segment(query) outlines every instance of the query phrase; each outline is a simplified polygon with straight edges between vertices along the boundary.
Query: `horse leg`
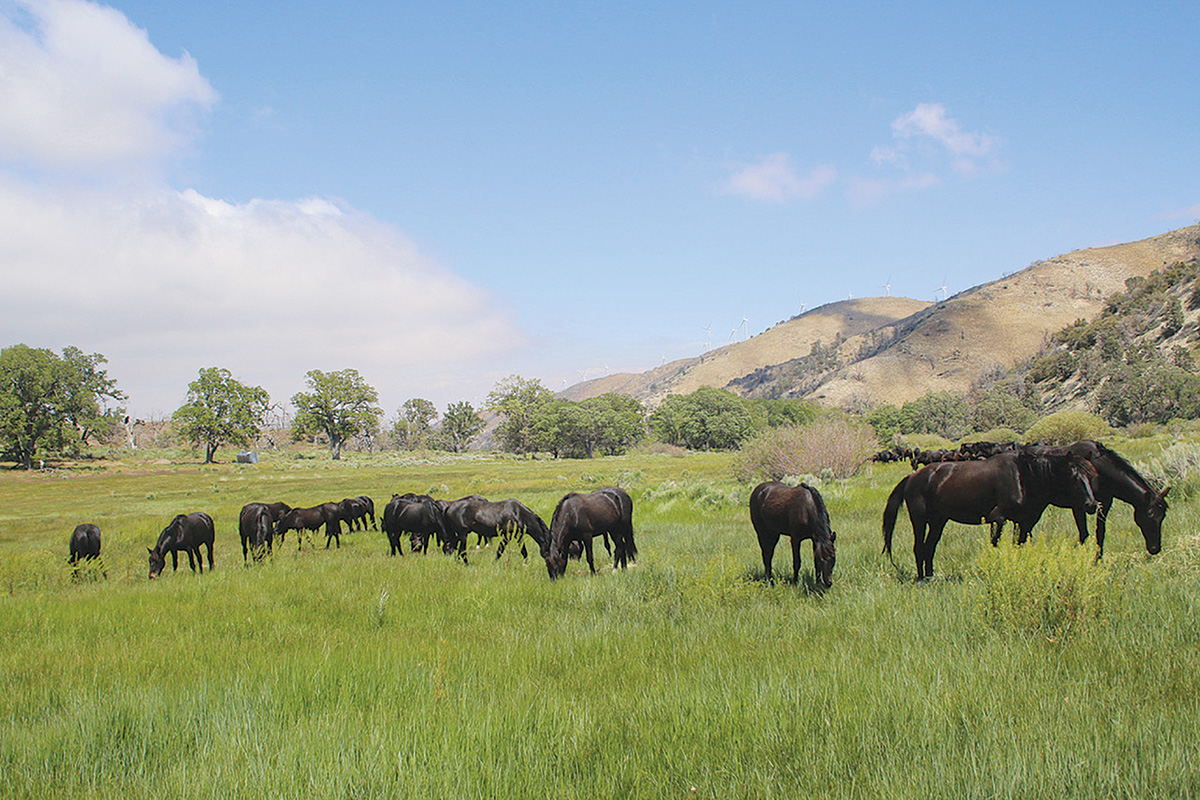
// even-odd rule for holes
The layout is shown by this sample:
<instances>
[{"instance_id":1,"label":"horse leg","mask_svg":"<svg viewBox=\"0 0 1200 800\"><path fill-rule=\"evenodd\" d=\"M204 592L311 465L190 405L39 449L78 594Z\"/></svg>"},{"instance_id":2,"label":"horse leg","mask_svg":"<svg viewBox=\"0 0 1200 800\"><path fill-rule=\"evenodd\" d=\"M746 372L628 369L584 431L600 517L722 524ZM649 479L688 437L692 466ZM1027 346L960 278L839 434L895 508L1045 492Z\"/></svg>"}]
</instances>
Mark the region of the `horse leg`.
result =
<instances>
[{"instance_id":1,"label":"horse leg","mask_svg":"<svg viewBox=\"0 0 1200 800\"><path fill-rule=\"evenodd\" d=\"M760 533L758 537L760 546L766 579L769 585L773 585L774 581L772 569L773 554L778 541L779 533Z\"/></svg>"},{"instance_id":2,"label":"horse leg","mask_svg":"<svg viewBox=\"0 0 1200 800\"><path fill-rule=\"evenodd\" d=\"M585 549L587 561L590 570L593 575L596 571L594 566L593 551L593 544L592 537L588 536L583 539L583 542Z\"/></svg>"},{"instance_id":3,"label":"horse leg","mask_svg":"<svg viewBox=\"0 0 1200 800\"><path fill-rule=\"evenodd\" d=\"M172 558L173 571L177 571L178 565L178 551L171 550Z\"/></svg>"},{"instance_id":4,"label":"horse leg","mask_svg":"<svg viewBox=\"0 0 1200 800\"><path fill-rule=\"evenodd\" d=\"M1073 516L1077 527L1079 544L1084 544L1088 538L1087 515L1085 511L1080 507L1076 507L1072 509Z\"/></svg>"},{"instance_id":5,"label":"horse leg","mask_svg":"<svg viewBox=\"0 0 1200 800\"><path fill-rule=\"evenodd\" d=\"M248 538L243 536L241 540L243 549L244 565L248 566Z\"/></svg>"},{"instance_id":6,"label":"horse leg","mask_svg":"<svg viewBox=\"0 0 1200 800\"><path fill-rule=\"evenodd\" d=\"M499 561L506 547L509 540L509 535L507 532L499 536L500 540L498 545L495 559Z\"/></svg>"},{"instance_id":7,"label":"horse leg","mask_svg":"<svg viewBox=\"0 0 1200 800\"><path fill-rule=\"evenodd\" d=\"M933 570L932 565L937 545L940 540L943 530L947 522L943 519L929 520L929 529L925 539L925 569L923 578L927 579L933 577Z\"/></svg>"},{"instance_id":8,"label":"horse leg","mask_svg":"<svg viewBox=\"0 0 1200 800\"><path fill-rule=\"evenodd\" d=\"M994 547L998 547L998 542L1000 539L1005 522L1004 520L990 522L991 533L990 537L991 545Z\"/></svg>"},{"instance_id":9,"label":"horse leg","mask_svg":"<svg viewBox=\"0 0 1200 800\"><path fill-rule=\"evenodd\" d=\"M1103 548L1106 531L1106 520L1107 514L1112 504L1112 498L1107 498L1098 505L1096 527L1097 560L1102 559L1103 553Z\"/></svg>"},{"instance_id":10,"label":"horse leg","mask_svg":"<svg viewBox=\"0 0 1200 800\"><path fill-rule=\"evenodd\" d=\"M799 571L801 563L801 558L800 547L802 539L798 534L793 533L790 537L793 557L793 584L798 585L799 581Z\"/></svg>"},{"instance_id":11,"label":"horse leg","mask_svg":"<svg viewBox=\"0 0 1200 800\"><path fill-rule=\"evenodd\" d=\"M195 550L195 559L193 556L193 549L189 548L185 550L188 558L189 566L193 572L196 572L196 565L195 561L198 560L200 556L198 546ZM203 573L203 563L201 559L200 564L200 572Z\"/></svg>"},{"instance_id":12,"label":"horse leg","mask_svg":"<svg viewBox=\"0 0 1200 800\"><path fill-rule=\"evenodd\" d=\"M210 573L213 569L213 544L209 541L206 545L208 556L209 567ZM199 548L197 548L197 557L199 560L200 556Z\"/></svg>"}]
</instances>

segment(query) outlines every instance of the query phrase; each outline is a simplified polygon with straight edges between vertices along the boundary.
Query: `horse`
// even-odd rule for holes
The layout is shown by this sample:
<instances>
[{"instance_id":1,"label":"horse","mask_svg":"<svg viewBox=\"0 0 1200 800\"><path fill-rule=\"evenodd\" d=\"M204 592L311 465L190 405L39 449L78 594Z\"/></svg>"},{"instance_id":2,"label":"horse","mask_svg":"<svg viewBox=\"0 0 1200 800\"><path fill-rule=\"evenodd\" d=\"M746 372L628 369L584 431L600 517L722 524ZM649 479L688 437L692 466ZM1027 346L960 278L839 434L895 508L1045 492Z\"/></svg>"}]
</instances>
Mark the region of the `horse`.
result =
<instances>
[{"instance_id":1,"label":"horse","mask_svg":"<svg viewBox=\"0 0 1200 800\"><path fill-rule=\"evenodd\" d=\"M366 518L370 519L370 528L378 530L375 513L375 507L372 499L368 496L363 495L355 498L362 502L365 507ZM366 524L364 519L364 531L366 528Z\"/></svg>"},{"instance_id":2,"label":"horse","mask_svg":"<svg viewBox=\"0 0 1200 800\"><path fill-rule=\"evenodd\" d=\"M836 534L832 529L828 512L822 497L816 488L803 484L793 488L777 481L760 483L753 491L749 501L750 518L759 542L767 581L773 585L772 560L780 535L788 535L791 541L793 560L793 583L798 582L801 559L800 544L805 539L812 539L814 566L814 579L825 588L832 586L832 574L836 560L835 544Z\"/></svg>"},{"instance_id":3,"label":"horse","mask_svg":"<svg viewBox=\"0 0 1200 800\"><path fill-rule=\"evenodd\" d=\"M550 527L550 551L544 556L550 578L554 579L565 573L568 548L572 541L582 541L591 573L595 573L592 544L593 536L608 533L612 538L614 550L614 570L627 567L628 561L636 559L637 551L632 523L632 501L627 492L617 487L605 487L587 494L569 493L560 500L554 511Z\"/></svg>"},{"instance_id":4,"label":"horse","mask_svg":"<svg viewBox=\"0 0 1200 800\"><path fill-rule=\"evenodd\" d=\"M353 498L346 498L340 501L339 506L342 520L347 524L348 532L358 529L366 530L367 505L360 496Z\"/></svg>"},{"instance_id":5,"label":"horse","mask_svg":"<svg viewBox=\"0 0 1200 800\"><path fill-rule=\"evenodd\" d=\"M196 572L199 565L199 573L203 574L203 560L200 549L202 545L207 547L210 572L213 568L213 557L212 550L215 533L212 518L204 512L195 512L185 515L177 515L162 531L154 548L148 548L149 556L149 578L154 579L160 574L165 566L165 555L171 553L173 572L178 568L178 551L182 550L186 552L191 570Z\"/></svg>"},{"instance_id":6,"label":"horse","mask_svg":"<svg viewBox=\"0 0 1200 800\"><path fill-rule=\"evenodd\" d=\"M258 503L249 503L242 507L239 517L239 531L243 549L244 563L248 562L249 553L253 552L255 560L260 560L264 554L271 552L274 532L274 523L270 509L266 504Z\"/></svg>"},{"instance_id":7,"label":"horse","mask_svg":"<svg viewBox=\"0 0 1200 800\"><path fill-rule=\"evenodd\" d=\"M339 503L327 502L313 507L292 509L284 514L276 525L276 533L282 538L288 530L298 530L299 547L303 547L303 531L309 530L315 531L324 525L327 538L325 549L329 548L330 542L335 540L340 550L340 522L343 516Z\"/></svg>"},{"instance_id":8,"label":"horse","mask_svg":"<svg viewBox=\"0 0 1200 800\"><path fill-rule=\"evenodd\" d=\"M890 558L893 529L900 506L907 503L914 534L914 552L918 581L931 577L934 554L946 523L951 520L966 524L994 523L1001 526L1005 520L1014 520L1026 536L1052 498L1093 511L1097 505L1094 488L1096 473L1083 459L1037 455L1024 449L1002 453L982 461L939 462L922 468L902 479L890 493L883 515L884 550Z\"/></svg>"},{"instance_id":9,"label":"horse","mask_svg":"<svg viewBox=\"0 0 1200 800\"><path fill-rule=\"evenodd\" d=\"M408 494L394 495L384 510L381 525L391 547L391 555L402 554L402 534L410 533L410 543L414 552L426 551L430 535L435 535L446 553L450 553L457 549L465 562L465 538L461 540L461 547L451 537L446 525L444 504L427 495Z\"/></svg>"},{"instance_id":10,"label":"horse","mask_svg":"<svg viewBox=\"0 0 1200 800\"><path fill-rule=\"evenodd\" d=\"M454 536L465 538L470 531L476 533L481 542L496 537L500 539L495 558L499 560L509 542L515 540L520 541L523 559L528 557L523 537L526 533L537 543L543 559L548 554L550 542L550 531L546 524L538 515L515 499L493 502L477 496L469 496L449 503L445 510L445 520L448 531Z\"/></svg>"},{"instance_id":11,"label":"horse","mask_svg":"<svg viewBox=\"0 0 1200 800\"><path fill-rule=\"evenodd\" d=\"M1086 459L1098 473L1096 532L1097 559L1102 558L1106 531L1106 518L1114 499L1120 499L1133 507L1134 521L1143 536L1147 552L1153 556L1161 551L1161 529L1168 507L1166 500L1170 487L1157 490L1121 456L1097 441L1084 440L1062 446L1038 446L1030 448L1035 452L1061 455L1072 454ZM1077 505L1063 504L1052 501L1052 504L1071 508L1077 527L1080 545L1085 543L1088 536L1086 511Z\"/></svg>"},{"instance_id":12,"label":"horse","mask_svg":"<svg viewBox=\"0 0 1200 800\"><path fill-rule=\"evenodd\" d=\"M101 551L101 534L98 526L91 523L84 523L76 526L69 539L69 563L72 567L72 571L77 577L81 561L91 561L99 558Z\"/></svg>"}]
</instances>

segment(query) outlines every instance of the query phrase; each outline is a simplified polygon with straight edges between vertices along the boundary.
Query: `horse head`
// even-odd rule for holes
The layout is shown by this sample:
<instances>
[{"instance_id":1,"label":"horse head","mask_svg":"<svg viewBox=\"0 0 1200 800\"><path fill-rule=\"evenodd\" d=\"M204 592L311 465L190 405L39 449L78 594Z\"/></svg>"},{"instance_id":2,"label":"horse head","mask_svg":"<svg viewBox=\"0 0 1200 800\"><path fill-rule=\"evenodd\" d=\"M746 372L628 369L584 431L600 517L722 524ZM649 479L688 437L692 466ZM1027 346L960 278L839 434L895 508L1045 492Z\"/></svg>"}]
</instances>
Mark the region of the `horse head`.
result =
<instances>
[{"instance_id":1,"label":"horse head","mask_svg":"<svg viewBox=\"0 0 1200 800\"><path fill-rule=\"evenodd\" d=\"M1071 490L1087 514L1095 513L1098 507L1097 495L1099 491L1099 473L1089 460L1081 457L1072 456L1069 463L1069 469L1072 482Z\"/></svg>"},{"instance_id":2,"label":"horse head","mask_svg":"<svg viewBox=\"0 0 1200 800\"><path fill-rule=\"evenodd\" d=\"M813 540L814 563L817 580L824 588L832 587L832 575L836 562L836 550L835 545L836 533L831 530L828 539Z\"/></svg>"},{"instance_id":3,"label":"horse head","mask_svg":"<svg viewBox=\"0 0 1200 800\"><path fill-rule=\"evenodd\" d=\"M165 555L154 548L148 548L149 558L149 579L157 578L165 566Z\"/></svg>"},{"instance_id":4,"label":"horse head","mask_svg":"<svg viewBox=\"0 0 1200 800\"><path fill-rule=\"evenodd\" d=\"M1171 487L1167 487L1160 491L1150 489L1145 498L1145 502L1134 506L1134 521L1143 534L1147 551L1152 555L1159 553L1161 549L1161 529L1168 507L1166 499Z\"/></svg>"}]
</instances>

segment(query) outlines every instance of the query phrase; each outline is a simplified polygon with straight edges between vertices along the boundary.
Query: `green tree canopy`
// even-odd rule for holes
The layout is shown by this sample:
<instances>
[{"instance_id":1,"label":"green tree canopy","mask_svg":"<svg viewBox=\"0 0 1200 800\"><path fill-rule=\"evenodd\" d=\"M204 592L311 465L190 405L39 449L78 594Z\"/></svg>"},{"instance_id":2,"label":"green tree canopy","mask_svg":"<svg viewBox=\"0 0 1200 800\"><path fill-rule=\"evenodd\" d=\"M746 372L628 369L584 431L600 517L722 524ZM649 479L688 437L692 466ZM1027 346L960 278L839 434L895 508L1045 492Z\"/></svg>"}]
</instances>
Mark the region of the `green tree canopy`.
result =
<instances>
[{"instance_id":1,"label":"green tree canopy","mask_svg":"<svg viewBox=\"0 0 1200 800\"><path fill-rule=\"evenodd\" d=\"M172 421L178 432L186 441L205 448L205 463L212 463L217 449L225 444L248 445L257 438L264 423L269 405L269 395L263 387L243 384L234 378L228 369L210 367L200 369L197 379L189 383L186 403L174 412Z\"/></svg>"},{"instance_id":2,"label":"green tree canopy","mask_svg":"<svg viewBox=\"0 0 1200 800\"><path fill-rule=\"evenodd\" d=\"M484 427L484 420L468 401L457 401L449 404L443 416L438 438L443 448L456 453L464 451Z\"/></svg>"},{"instance_id":3,"label":"green tree canopy","mask_svg":"<svg viewBox=\"0 0 1200 800\"><path fill-rule=\"evenodd\" d=\"M432 401L422 398L411 398L403 403L398 412L398 418L394 428L396 438L406 450L417 450L428 446L432 432L432 424L438 415L436 408Z\"/></svg>"},{"instance_id":4,"label":"green tree canopy","mask_svg":"<svg viewBox=\"0 0 1200 800\"><path fill-rule=\"evenodd\" d=\"M503 449L513 453L528 454L535 452L538 444L535 417L537 409L543 404L553 399L554 394L537 379L527 379L517 375L510 375L496 384L486 401L486 408L502 417L495 436Z\"/></svg>"},{"instance_id":5,"label":"green tree canopy","mask_svg":"<svg viewBox=\"0 0 1200 800\"><path fill-rule=\"evenodd\" d=\"M728 391L711 387L702 387L687 395L673 395L666 398L650 416L650 428L661 441L695 450L734 449L755 431L754 419L743 399Z\"/></svg>"},{"instance_id":6,"label":"green tree canopy","mask_svg":"<svg viewBox=\"0 0 1200 800\"><path fill-rule=\"evenodd\" d=\"M321 434L326 435L329 441L333 460L339 460L344 443L355 436L368 436L377 433L383 411L377 406L378 394L354 368L328 373L312 369L306 375L309 391L296 393L291 400L297 412L293 425L293 435L298 437Z\"/></svg>"},{"instance_id":7,"label":"green tree canopy","mask_svg":"<svg viewBox=\"0 0 1200 800\"><path fill-rule=\"evenodd\" d=\"M90 435L109 432L114 426L121 409L109 407L109 401L119 402L125 398L100 365L107 362L100 354L87 355L75 347L66 347L60 356L47 349L18 344L0 350L0 451L27 468L31 467L35 456L41 450L59 451L85 443Z\"/></svg>"}]
</instances>

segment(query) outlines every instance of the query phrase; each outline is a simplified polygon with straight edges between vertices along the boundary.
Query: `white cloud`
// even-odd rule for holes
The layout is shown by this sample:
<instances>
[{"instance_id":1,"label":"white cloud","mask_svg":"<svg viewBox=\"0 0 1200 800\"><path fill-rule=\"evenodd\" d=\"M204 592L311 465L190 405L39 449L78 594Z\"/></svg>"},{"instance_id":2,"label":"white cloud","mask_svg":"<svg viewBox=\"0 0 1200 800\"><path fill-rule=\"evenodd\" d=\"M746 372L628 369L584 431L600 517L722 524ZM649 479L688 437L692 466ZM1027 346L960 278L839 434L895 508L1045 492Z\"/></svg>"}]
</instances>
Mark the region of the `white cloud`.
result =
<instances>
[{"instance_id":1,"label":"white cloud","mask_svg":"<svg viewBox=\"0 0 1200 800\"><path fill-rule=\"evenodd\" d=\"M109 369L136 411L171 411L182 402L188 383L202 366L225 366L242 380L265 386L280 403L302 388L307 370L356 368L380 391L386 408L418 392L437 401L457 400L477 389L486 361L517 349L526 341L507 304L427 259L401 231L345 204L318 197L299 201L259 200L237 204L128 177L152 177L193 138L197 118L217 97L190 57L166 58L117 10L77 0L11 0L0 6L0 254L0 347L19 342L58 349L68 344L109 357ZM53 189L37 181L51 173Z\"/></svg>"},{"instance_id":2,"label":"white cloud","mask_svg":"<svg viewBox=\"0 0 1200 800\"><path fill-rule=\"evenodd\" d=\"M824 165L816 167L806 176L798 175L789 156L781 152L769 155L757 164L747 165L737 170L722 186L723 192L752 199L782 203L795 199L811 199L817 196L836 180L837 172L832 166Z\"/></svg>"},{"instance_id":3,"label":"white cloud","mask_svg":"<svg viewBox=\"0 0 1200 800\"><path fill-rule=\"evenodd\" d=\"M155 49L145 33L114 9L78 0L12 0L0 9L0 160L31 163L57 169L101 169L124 168L168 155L185 145L193 136L196 116L216 102L216 93L187 54L172 60Z\"/></svg>"},{"instance_id":4,"label":"white cloud","mask_svg":"<svg viewBox=\"0 0 1200 800\"><path fill-rule=\"evenodd\" d=\"M959 122L948 115L944 105L937 103L920 103L914 110L897 118L891 125L895 144L891 146L876 146L870 156L877 165L890 164L908 168L914 159L931 158L931 154L918 146L932 144L938 147L949 158L952 169L960 175L969 176L978 174L986 168L997 168L998 139L988 134L963 130Z\"/></svg>"},{"instance_id":5,"label":"white cloud","mask_svg":"<svg viewBox=\"0 0 1200 800\"><path fill-rule=\"evenodd\" d=\"M891 124L895 136L902 139L926 136L940 143L951 153L957 156L978 157L993 154L996 145L994 138L982 133L963 131L957 121L947 116L944 106L937 103L920 103L913 111L901 116Z\"/></svg>"},{"instance_id":6,"label":"white cloud","mask_svg":"<svg viewBox=\"0 0 1200 800\"><path fill-rule=\"evenodd\" d=\"M426 259L405 235L363 213L316 198L302 202L256 201L238 206L189 192L156 191L123 197L81 191L70 196L38 191L11 181L0 181L0 252L6 253L0 272L6 290L0 298L0 342L59 347L69 343L110 357L110 371L140 409L173 410L200 366L226 366L243 380L264 385L282 402L300 387L307 370L356 368L384 393L403 400L421 384L476 371L485 360L521 346L525 339L504 303Z\"/></svg>"}]
</instances>

